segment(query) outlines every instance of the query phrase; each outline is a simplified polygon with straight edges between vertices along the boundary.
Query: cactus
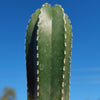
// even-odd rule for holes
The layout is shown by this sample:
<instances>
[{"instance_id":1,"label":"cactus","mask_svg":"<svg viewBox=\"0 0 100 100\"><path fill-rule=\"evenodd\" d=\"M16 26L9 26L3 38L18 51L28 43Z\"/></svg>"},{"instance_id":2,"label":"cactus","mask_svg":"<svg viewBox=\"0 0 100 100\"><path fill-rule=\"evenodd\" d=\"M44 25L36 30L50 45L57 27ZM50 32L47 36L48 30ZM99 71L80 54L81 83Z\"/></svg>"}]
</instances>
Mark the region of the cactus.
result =
<instances>
[{"instance_id":1,"label":"cactus","mask_svg":"<svg viewBox=\"0 0 100 100\"><path fill-rule=\"evenodd\" d=\"M39 9L33 14L32 15L27 28L26 38L25 47L27 75L27 96L28 100L69 100L70 78L70 63L71 59L72 39L72 29L69 18L68 17L64 12L63 8L59 5L54 5L56 6L52 7L47 3L43 5L41 9Z\"/></svg>"}]
</instances>

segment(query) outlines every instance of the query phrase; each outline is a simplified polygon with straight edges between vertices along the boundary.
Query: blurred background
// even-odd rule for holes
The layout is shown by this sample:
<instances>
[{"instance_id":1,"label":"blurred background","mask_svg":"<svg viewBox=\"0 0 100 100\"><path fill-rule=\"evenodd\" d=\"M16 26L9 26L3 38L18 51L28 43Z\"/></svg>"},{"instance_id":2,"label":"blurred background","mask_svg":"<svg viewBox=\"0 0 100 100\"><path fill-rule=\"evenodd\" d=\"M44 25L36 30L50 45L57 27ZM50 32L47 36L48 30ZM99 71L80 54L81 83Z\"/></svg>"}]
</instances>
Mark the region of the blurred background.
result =
<instances>
[{"instance_id":1,"label":"blurred background","mask_svg":"<svg viewBox=\"0 0 100 100\"><path fill-rule=\"evenodd\" d=\"M15 97L16 99L17 100L27 100L27 92L26 81L27 83L26 75L25 54L25 48L24 50L25 42L25 35L28 22L31 17L32 13L33 13L45 3L47 2L51 4L52 7L56 4L60 4L68 15L71 21L72 27L73 36L72 47L71 73L70 96L70 100L100 100L100 0L0 0L0 100L14 100Z\"/></svg>"}]
</instances>

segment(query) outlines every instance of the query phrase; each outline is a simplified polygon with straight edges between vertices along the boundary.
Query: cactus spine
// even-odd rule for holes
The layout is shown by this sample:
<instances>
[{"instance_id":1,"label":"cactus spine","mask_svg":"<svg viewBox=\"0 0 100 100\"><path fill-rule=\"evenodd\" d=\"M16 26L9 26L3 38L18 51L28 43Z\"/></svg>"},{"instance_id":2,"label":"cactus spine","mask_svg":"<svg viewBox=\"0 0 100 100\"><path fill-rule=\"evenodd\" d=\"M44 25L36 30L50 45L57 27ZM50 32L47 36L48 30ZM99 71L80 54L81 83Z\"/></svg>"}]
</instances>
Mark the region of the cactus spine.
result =
<instances>
[{"instance_id":1,"label":"cactus spine","mask_svg":"<svg viewBox=\"0 0 100 100\"><path fill-rule=\"evenodd\" d=\"M67 15L65 14L63 8L59 5L55 5L52 9L50 5L46 3L46 4L43 5L42 8L37 10L32 16L30 20L27 28L26 39L25 47L26 51L26 58L27 78L27 90L28 100L69 100L69 96L70 78L70 64L71 58L72 38L72 31L70 23L70 20L69 20Z\"/></svg>"}]
</instances>

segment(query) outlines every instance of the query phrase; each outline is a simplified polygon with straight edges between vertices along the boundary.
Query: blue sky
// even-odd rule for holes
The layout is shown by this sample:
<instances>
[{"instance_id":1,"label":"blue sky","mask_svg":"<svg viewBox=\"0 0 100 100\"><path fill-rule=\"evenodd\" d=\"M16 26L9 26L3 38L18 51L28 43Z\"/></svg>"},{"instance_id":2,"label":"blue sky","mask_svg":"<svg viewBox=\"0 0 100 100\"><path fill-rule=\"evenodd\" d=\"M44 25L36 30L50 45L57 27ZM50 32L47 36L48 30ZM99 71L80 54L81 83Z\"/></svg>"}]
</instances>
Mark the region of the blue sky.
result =
<instances>
[{"instance_id":1,"label":"blue sky","mask_svg":"<svg viewBox=\"0 0 100 100\"><path fill-rule=\"evenodd\" d=\"M100 43L100 0L0 0L0 93L1 95L1 90L5 87L10 87L15 89L17 100L27 100L26 83L26 74L25 55L25 51L24 47L25 43L25 38L26 28L29 20L32 14L33 13L34 13L36 9L41 8L42 4L46 2L50 3L53 7L56 4L60 4L68 15L71 21L72 26L73 38L72 50L71 73L71 82L70 87L71 85L70 94L70 100L100 100Z\"/></svg>"}]
</instances>

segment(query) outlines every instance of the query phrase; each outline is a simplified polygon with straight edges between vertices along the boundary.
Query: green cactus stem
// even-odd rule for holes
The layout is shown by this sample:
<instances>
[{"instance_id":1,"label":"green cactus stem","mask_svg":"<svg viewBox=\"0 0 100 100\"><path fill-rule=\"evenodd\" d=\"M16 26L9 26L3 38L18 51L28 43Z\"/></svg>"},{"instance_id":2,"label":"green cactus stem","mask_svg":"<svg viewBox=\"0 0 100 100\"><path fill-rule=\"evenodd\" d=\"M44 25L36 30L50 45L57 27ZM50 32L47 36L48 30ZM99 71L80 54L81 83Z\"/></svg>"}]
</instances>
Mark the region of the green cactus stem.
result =
<instances>
[{"instance_id":1,"label":"green cactus stem","mask_svg":"<svg viewBox=\"0 0 100 100\"><path fill-rule=\"evenodd\" d=\"M43 5L42 8L37 10L32 16L30 20L27 28L26 39L25 47L26 49L26 58L27 78L27 90L28 100L69 100L69 96L70 78L70 63L71 59L72 39L72 30L70 22L67 15L65 14L63 9L60 5L56 5L53 7L52 7L47 3Z\"/></svg>"}]
</instances>

